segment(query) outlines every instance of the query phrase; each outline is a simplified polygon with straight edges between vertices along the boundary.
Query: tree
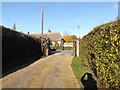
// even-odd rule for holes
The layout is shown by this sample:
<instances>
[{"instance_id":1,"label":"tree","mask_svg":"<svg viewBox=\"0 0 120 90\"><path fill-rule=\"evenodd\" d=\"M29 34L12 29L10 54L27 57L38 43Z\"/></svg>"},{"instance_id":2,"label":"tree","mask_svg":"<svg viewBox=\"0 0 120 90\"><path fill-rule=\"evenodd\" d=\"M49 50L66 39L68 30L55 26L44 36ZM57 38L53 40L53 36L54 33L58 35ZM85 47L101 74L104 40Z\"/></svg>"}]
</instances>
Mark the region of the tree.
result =
<instances>
[{"instance_id":1,"label":"tree","mask_svg":"<svg viewBox=\"0 0 120 90\"><path fill-rule=\"evenodd\" d=\"M66 42L73 42L75 40L73 39L77 39L78 38L74 35L73 35L69 36L71 35L68 35L64 36L65 43Z\"/></svg>"},{"instance_id":2,"label":"tree","mask_svg":"<svg viewBox=\"0 0 120 90\"><path fill-rule=\"evenodd\" d=\"M16 24L14 24L12 28L12 29L16 31Z\"/></svg>"},{"instance_id":3,"label":"tree","mask_svg":"<svg viewBox=\"0 0 120 90\"><path fill-rule=\"evenodd\" d=\"M71 37L73 40L78 39L77 36L73 35Z\"/></svg>"},{"instance_id":4,"label":"tree","mask_svg":"<svg viewBox=\"0 0 120 90\"><path fill-rule=\"evenodd\" d=\"M118 20L120 20L120 17L118 16L115 18Z\"/></svg>"}]
</instances>

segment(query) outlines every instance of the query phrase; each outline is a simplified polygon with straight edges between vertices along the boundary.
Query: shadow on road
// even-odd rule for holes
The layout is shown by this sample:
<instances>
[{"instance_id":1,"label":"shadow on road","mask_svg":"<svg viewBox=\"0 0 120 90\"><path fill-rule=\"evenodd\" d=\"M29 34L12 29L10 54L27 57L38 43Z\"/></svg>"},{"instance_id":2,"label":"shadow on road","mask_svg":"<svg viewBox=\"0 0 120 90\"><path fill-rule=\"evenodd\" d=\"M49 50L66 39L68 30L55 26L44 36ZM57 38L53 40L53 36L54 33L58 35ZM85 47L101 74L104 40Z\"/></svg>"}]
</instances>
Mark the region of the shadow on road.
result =
<instances>
[{"instance_id":1,"label":"shadow on road","mask_svg":"<svg viewBox=\"0 0 120 90\"><path fill-rule=\"evenodd\" d=\"M51 51L50 55L54 55L53 54L61 52L62 51Z\"/></svg>"},{"instance_id":2,"label":"shadow on road","mask_svg":"<svg viewBox=\"0 0 120 90\"><path fill-rule=\"evenodd\" d=\"M43 56L37 55L35 56L23 59L18 60L14 60L14 62L10 62L10 63L3 64L2 69L2 76L1 74L0 78L4 77L9 74L21 69L28 66L41 58ZM53 54L61 52L62 51L52 51L50 55L54 55Z\"/></svg>"},{"instance_id":3,"label":"shadow on road","mask_svg":"<svg viewBox=\"0 0 120 90\"><path fill-rule=\"evenodd\" d=\"M0 78L4 77L9 74L21 69L28 66L36 61L42 57L40 55L36 55L38 56L35 56L23 59L19 60L16 62L8 63L7 65L3 65L2 68L2 76Z\"/></svg>"},{"instance_id":4,"label":"shadow on road","mask_svg":"<svg viewBox=\"0 0 120 90\"><path fill-rule=\"evenodd\" d=\"M94 78L93 78L91 73L86 73L82 76L81 81L84 86L84 90L90 90L88 89L93 90L97 90L97 83Z\"/></svg>"},{"instance_id":5,"label":"shadow on road","mask_svg":"<svg viewBox=\"0 0 120 90\"><path fill-rule=\"evenodd\" d=\"M9 74L21 69L28 66L41 58L43 56L38 55L36 56L35 56L23 59L20 60L16 60L16 62L7 63L7 64L2 66L2 76L1 74L0 78L4 77ZM50 55L54 55L53 54L61 52L62 51L52 51Z\"/></svg>"}]
</instances>

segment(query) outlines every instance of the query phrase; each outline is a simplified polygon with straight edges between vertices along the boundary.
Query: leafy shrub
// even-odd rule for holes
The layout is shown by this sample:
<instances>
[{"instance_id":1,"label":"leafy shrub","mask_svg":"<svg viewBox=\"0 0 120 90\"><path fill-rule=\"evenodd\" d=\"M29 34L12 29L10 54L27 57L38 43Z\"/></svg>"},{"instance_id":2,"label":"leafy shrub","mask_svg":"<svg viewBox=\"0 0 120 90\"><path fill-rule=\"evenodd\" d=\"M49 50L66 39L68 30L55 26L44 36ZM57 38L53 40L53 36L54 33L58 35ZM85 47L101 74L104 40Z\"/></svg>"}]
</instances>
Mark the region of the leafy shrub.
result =
<instances>
[{"instance_id":1,"label":"leafy shrub","mask_svg":"<svg viewBox=\"0 0 120 90\"><path fill-rule=\"evenodd\" d=\"M120 20L117 20L115 21L101 25L101 26L96 27L89 33L80 40L80 57L87 66L91 67L95 74L101 82L102 87L105 88L118 88L120 84L120 52Z\"/></svg>"}]
</instances>

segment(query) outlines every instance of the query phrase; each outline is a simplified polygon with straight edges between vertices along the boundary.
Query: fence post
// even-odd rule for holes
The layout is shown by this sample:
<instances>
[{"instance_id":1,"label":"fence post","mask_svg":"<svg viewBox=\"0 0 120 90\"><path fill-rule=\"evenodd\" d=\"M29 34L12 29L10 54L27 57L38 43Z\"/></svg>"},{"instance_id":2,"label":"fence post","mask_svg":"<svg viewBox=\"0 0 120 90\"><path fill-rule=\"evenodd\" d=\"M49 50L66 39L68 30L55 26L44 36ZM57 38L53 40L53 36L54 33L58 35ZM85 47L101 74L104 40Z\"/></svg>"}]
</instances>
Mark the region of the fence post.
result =
<instances>
[{"instance_id":1,"label":"fence post","mask_svg":"<svg viewBox=\"0 0 120 90\"><path fill-rule=\"evenodd\" d=\"M79 40L77 40L76 43L76 45L77 57L79 57Z\"/></svg>"},{"instance_id":2,"label":"fence post","mask_svg":"<svg viewBox=\"0 0 120 90\"><path fill-rule=\"evenodd\" d=\"M76 40L74 40L73 45L73 56L76 56Z\"/></svg>"},{"instance_id":3,"label":"fence post","mask_svg":"<svg viewBox=\"0 0 120 90\"><path fill-rule=\"evenodd\" d=\"M64 39L61 39L61 45L63 51L64 49Z\"/></svg>"}]
</instances>

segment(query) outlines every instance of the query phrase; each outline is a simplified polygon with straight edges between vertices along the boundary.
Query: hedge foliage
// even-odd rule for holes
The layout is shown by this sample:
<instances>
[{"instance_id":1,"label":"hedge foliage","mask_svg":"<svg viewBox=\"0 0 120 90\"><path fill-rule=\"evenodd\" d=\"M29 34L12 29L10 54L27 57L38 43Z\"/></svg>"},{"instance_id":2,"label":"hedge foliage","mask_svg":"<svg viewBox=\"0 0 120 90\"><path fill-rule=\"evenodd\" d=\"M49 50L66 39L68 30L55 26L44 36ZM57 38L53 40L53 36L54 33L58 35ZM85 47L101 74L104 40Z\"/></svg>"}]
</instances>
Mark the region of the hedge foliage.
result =
<instances>
[{"instance_id":1,"label":"hedge foliage","mask_svg":"<svg viewBox=\"0 0 120 90\"><path fill-rule=\"evenodd\" d=\"M39 41L22 33L12 30L8 28L6 28L2 26L0 26L1 29L2 27L2 59L3 69L3 73L5 73L7 69L7 68L11 68L8 66L10 66L14 63L17 62L22 63L23 61L23 59L32 57L37 55L42 56L41 45ZM28 62L27 60L26 63Z\"/></svg>"},{"instance_id":2,"label":"hedge foliage","mask_svg":"<svg viewBox=\"0 0 120 90\"><path fill-rule=\"evenodd\" d=\"M97 77L100 81L101 84L103 88L116 88L120 87L120 20L117 20L115 21L101 25L101 26L96 27L89 33L82 38L80 42L80 57L83 62L92 69Z\"/></svg>"}]
</instances>

